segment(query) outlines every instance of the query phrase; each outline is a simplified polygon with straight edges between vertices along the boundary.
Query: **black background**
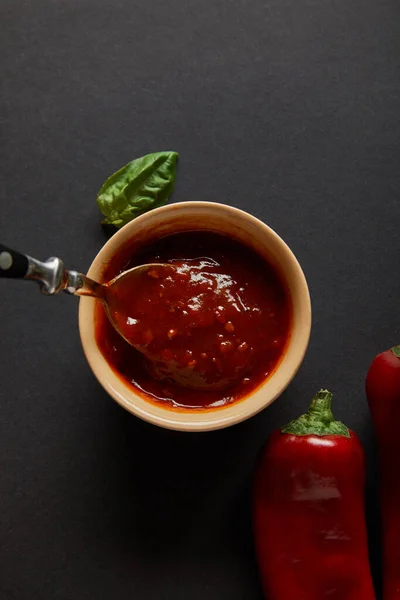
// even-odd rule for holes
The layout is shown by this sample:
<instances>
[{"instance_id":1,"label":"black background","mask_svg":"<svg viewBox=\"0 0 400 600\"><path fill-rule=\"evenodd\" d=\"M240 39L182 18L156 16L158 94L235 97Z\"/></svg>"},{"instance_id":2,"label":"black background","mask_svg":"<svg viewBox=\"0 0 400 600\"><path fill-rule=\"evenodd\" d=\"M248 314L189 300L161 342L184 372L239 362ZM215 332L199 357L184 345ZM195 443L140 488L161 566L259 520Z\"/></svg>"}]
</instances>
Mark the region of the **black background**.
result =
<instances>
[{"instance_id":1,"label":"black background","mask_svg":"<svg viewBox=\"0 0 400 600\"><path fill-rule=\"evenodd\" d=\"M76 299L65 296L44 299L32 283L1 281L0 398L0 600L204 599L261 600L250 530L249 485L254 458L268 433L303 411L315 390L326 386L335 393L335 413L360 435L367 451L367 489L372 567L379 587L379 551L376 496L375 447L363 386L368 363L377 352L399 342L400 160L400 8L397 0L146 0L0 0L0 114L1 136L0 185L0 241L42 258L57 254L72 268L85 270L105 240L94 197L108 175L130 160L152 151L176 150L181 154L174 201L195 200L220 201L245 209L265 221L287 241L303 266L310 286L314 311L311 344L302 368L286 393L264 413L232 429L205 434L184 434L157 429L124 412L99 387L85 361L78 336Z\"/></svg>"}]
</instances>

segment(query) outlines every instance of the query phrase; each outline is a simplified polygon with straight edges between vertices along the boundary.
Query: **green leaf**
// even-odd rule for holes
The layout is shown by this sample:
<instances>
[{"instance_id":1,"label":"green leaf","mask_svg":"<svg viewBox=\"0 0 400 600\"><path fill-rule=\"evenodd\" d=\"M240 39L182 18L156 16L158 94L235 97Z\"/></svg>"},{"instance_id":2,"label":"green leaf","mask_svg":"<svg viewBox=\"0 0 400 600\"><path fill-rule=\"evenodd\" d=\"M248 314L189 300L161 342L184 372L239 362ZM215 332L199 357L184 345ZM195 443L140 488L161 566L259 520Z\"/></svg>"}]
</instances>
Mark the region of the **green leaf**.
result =
<instances>
[{"instance_id":1,"label":"green leaf","mask_svg":"<svg viewBox=\"0 0 400 600\"><path fill-rule=\"evenodd\" d=\"M97 196L97 203L105 218L102 222L119 228L141 214L166 203L174 187L176 176L176 164L179 154L175 152L166 151L147 155L132 161L109 177L103 185Z\"/></svg>"}]
</instances>

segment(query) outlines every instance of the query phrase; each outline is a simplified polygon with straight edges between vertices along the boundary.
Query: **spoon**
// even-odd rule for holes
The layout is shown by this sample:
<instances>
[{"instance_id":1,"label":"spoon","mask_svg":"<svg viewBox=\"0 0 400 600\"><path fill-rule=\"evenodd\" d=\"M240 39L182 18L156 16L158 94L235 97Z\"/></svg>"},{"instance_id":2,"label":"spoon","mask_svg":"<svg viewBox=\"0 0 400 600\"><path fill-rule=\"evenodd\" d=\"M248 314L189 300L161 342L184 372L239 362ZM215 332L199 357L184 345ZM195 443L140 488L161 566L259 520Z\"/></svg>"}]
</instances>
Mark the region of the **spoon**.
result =
<instances>
[{"instance_id":1,"label":"spoon","mask_svg":"<svg viewBox=\"0 0 400 600\"><path fill-rule=\"evenodd\" d=\"M0 244L0 278L24 279L37 281L44 295L54 295L61 291L74 295L95 297L102 302L109 320L119 335L145 357L147 370L152 378L171 382L185 388L204 391L229 389L247 371L252 361L252 348L246 343L244 349L236 346L233 339L225 340L225 335L231 336L232 330L225 328L231 322L220 321L215 311L224 311L237 317L237 313L250 314L247 300L231 289L236 283L227 276L221 277L220 271L213 272L215 264L197 258L194 264L177 262L173 263L151 263L138 266L125 271L107 283L100 283L78 272L66 269L61 259L52 257L43 262L13 250ZM224 352L226 345L229 351Z\"/></svg>"},{"instance_id":2,"label":"spoon","mask_svg":"<svg viewBox=\"0 0 400 600\"><path fill-rule=\"evenodd\" d=\"M69 294L81 296L89 296L97 298L103 303L108 317L116 331L130 344L142 352L144 347L135 344L125 336L121 327L126 319L124 308L121 304L121 299L127 287L136 289L140 289L140 282L142 278L156 269L158 278L170 275L175 268L171 265L159 263L146 264L135 267L123 272L106 284L100 283L76 271L66 269L62 260L56 257L52 257L43 262L18 252L0 244L0 278L8 278L32 280L38 282L42 293L46 295L53 295L63 291Z\"/></svg>"}]
</instances>

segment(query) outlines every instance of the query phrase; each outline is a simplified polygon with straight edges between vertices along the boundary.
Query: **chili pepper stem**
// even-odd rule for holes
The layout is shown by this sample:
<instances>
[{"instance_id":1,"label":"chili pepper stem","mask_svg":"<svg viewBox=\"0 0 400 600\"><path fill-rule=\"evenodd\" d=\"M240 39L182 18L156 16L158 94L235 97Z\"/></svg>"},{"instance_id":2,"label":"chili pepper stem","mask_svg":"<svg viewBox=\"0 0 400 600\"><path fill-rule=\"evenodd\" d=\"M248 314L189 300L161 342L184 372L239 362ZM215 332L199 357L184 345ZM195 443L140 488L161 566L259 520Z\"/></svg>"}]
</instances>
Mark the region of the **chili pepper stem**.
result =
<instances>
[{"instance_id":1,"label":"chili pepper stem","mask_svg":"<svg viewBox=\"0 0 400 600\"><path fill-rule=\"evenodd\" d=\"M391 348L391 352L398 358L400 358L400 345L398 345Z\"/></svg>"},{"instance_id":2,"label":"chili pepper stem","mask_svg":"<svg viewBox=\"0 0 400 600\"><path fill-rule=\"evenodd\" d=\"M324 436L329 435L338 435L350 437L349 429L341 422L335 420L331 408L332 399L333 395L327 390L320 390L313 398L310 404L308 411L297 419L290 422L286 427L282 428L281 432L285 434L291 434L299 436L310 435Z\"/></svg>"}]
</instances>

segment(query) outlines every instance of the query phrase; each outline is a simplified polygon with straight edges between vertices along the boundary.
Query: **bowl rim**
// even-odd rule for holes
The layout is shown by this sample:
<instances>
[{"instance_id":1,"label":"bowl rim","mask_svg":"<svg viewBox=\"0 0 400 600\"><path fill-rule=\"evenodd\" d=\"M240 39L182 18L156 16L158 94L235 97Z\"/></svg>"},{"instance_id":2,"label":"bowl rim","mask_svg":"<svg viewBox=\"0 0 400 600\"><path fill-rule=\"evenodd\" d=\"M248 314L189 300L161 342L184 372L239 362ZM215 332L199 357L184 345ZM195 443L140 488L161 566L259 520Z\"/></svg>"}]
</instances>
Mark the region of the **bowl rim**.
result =
<instances>
[{"instance_id":1,"label":"bowl rim","mask_svg":"<svg viewBox=\"0 0 400 600\"><path fill-rule=\"evenodd\" d=\"M295 376L305 356L311 333L311 300L306 278L296 257L284 240L270 227L256 217L240 209L221 203L201 201L188 201L177 203L172 203L152 210L138 217L121 228L102 246L89 267L88 275L93 277L105 262L130 238L132 233L150 218L174 214L178 211L191 210L207 210L223 212L228 216L245 219L265 232L291 265L301 297L296 299L302 310L302 321L298 335L296 356L292 358L288 376L277 378L281 368L282 360L278 365L275 371L269 378L246 397L224 407L208 409L172 409L161 404L147 400L138 394L119 377L114 372L97 346L94 336L94 315L95 299L81 296L79 306L79 332L84 353L93 373L106 392L119 404L129 412L150 423L169 429L184 431L209 431L223 428L236 424L253 416L268 406L280 396ZM272 389L263 402L261 394L266 385ZM295 300L292 296L293 310L295 309ZM255 397L259 398L258 402L252 401ZM292 342L289 343L286 355ZM276 384L271 387L272 380Z\"/></svg>"}]
</instances>

